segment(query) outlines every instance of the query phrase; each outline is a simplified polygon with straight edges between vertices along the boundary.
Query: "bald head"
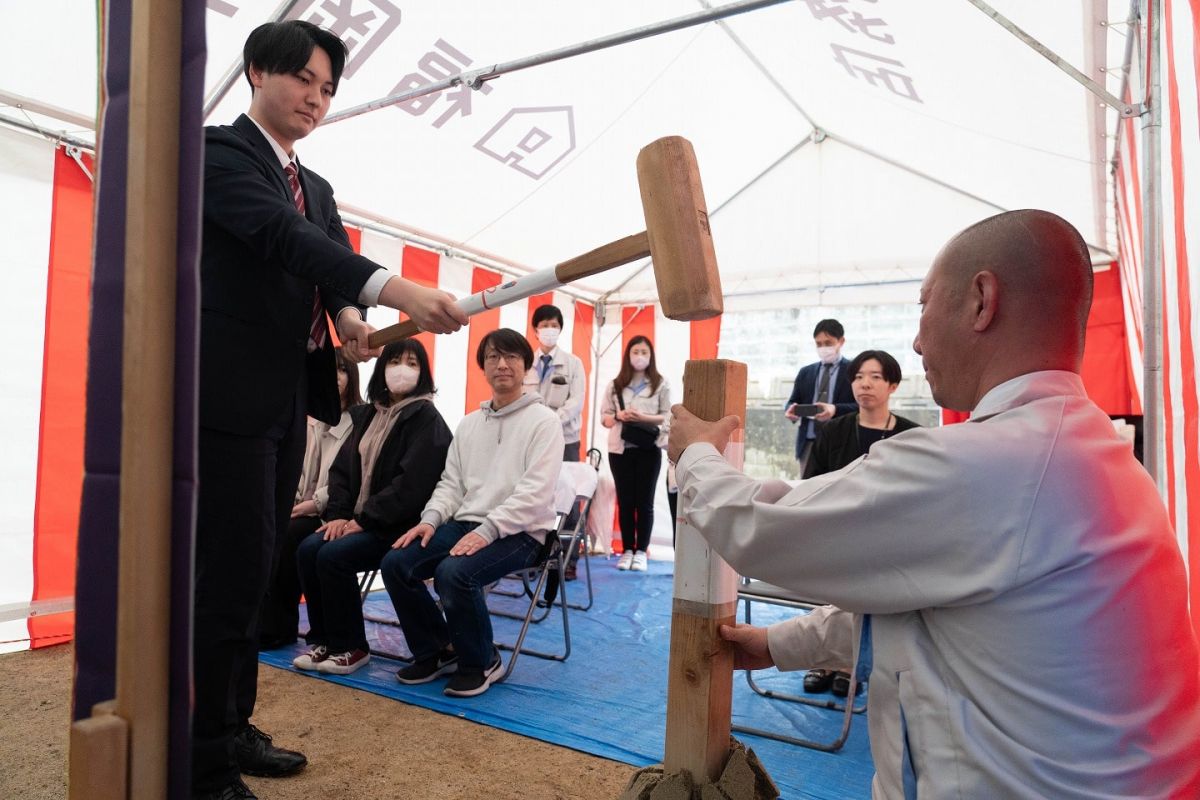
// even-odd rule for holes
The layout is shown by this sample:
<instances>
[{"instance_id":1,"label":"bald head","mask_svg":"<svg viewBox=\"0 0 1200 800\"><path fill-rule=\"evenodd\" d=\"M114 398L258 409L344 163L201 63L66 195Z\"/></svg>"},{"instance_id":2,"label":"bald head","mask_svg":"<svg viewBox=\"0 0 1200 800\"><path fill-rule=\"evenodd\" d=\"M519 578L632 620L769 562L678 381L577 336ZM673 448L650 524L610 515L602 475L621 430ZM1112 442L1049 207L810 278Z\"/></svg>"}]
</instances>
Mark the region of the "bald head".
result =
<instances>
[{"instance_id":1,"label":"bald head","mask_svg":"<svg viewBox=\"0 0 1200 800\"><path fill-rule=\"evenodd\" d=\"M966 287L972 277L981 271L993 271L1002 286L1004 303L1001 324L1013 323L1033 334L1050 337L1082 354L1084 333L1092 299L1093 273L1088 248L1079 232L1063 218L1046 211L1026 209L1002 213L986 219L966 229L953 238L941 254L945 273L955 290Z\"/></svg>"},{"instance_id":2,"label":"bald head","mask_svg":"<svg viewBox=\"0 0 1200 800\"><path fill-rule=\"evenodd\" d=\"M922 285L923 314L914 348L922 354L928 381L939 404L952 409L971 410L984 393L1000 383L1023 374L1043 370L1078 371L1082 357L1086 324L1092 297L1093 275L1087 246L1076 229L1060 217L1042 210L1020 210L993 216L960 232L942 250Z\"/></svg>"}]
</instances>

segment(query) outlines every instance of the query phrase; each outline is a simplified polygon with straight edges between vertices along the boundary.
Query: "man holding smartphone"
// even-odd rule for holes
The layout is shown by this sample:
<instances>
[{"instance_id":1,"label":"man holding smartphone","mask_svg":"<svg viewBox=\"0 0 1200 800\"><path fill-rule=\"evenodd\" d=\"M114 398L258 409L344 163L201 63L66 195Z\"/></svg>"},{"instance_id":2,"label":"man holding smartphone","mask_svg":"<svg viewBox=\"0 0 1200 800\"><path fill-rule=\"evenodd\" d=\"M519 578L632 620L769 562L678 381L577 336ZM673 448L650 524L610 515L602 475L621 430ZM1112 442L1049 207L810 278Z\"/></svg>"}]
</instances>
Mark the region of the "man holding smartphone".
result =
<instances>
[{"instance_id":1,"label":"man holding smartphone","mask_svg":"<svg viewBox=\"0 0 1200 800\"><path fill-rule=\"evenodd\" d=\"M857 411L847 369L849 362L841 353L845 342L843 325L835 319L822 319L814 328L813 337L819 360L801 368L795 380L793 391L785 406L785 416L793 422L800 421L796 444L796 456L802 474L821 424L837 416Z\"/></svg>"}]
</instances>

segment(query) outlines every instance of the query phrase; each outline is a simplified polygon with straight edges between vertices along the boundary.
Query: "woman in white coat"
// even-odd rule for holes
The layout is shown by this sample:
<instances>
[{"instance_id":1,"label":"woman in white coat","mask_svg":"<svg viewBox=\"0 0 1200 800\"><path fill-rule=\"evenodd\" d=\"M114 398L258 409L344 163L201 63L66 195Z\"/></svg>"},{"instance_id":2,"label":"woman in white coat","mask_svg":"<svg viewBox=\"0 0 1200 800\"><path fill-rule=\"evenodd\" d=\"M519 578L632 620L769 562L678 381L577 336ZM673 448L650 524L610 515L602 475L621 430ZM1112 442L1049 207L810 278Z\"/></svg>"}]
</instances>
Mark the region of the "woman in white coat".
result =
<instances>
[{"instance_id":1,"label":"woman in white coat","mask_svg":"<svg viewBox=\"0 0 1200 800\"><path fill-rule=\"evenodd\" d=\"M623 553L617 564L619 570L645 571L647 567L647 552L653 527L655 491L661 466L662 449L665 445L670 402L668 382L657 372L653 344L646 336L632 337L626 347L619 373L606 389L601 405L602 423L609 430L608 453L616 490L623 547Z\"/></svg>"}]
</instances>

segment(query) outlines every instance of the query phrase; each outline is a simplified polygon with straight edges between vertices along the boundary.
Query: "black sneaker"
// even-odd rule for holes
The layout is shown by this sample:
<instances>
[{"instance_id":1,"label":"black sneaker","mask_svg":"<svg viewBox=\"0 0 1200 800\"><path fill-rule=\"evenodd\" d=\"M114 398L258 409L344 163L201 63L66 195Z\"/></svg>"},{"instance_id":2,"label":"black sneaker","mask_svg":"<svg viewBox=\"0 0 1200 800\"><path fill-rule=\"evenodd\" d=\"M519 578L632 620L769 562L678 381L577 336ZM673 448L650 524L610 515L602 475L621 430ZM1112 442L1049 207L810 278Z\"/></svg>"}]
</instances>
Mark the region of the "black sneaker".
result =
<instances>
[{"instance_id":1,"label":"black sneaker","mask_svg":"<svg viewBox=\"0 0 1200 800\"><path fill-rule=\"evenodd\" d=\"M487 691L491 684L498 680L503 674L501 657L498 651L493 652L493 661L483 670L469 670L459 669L455 675L450 679L443 691L444 695L458 697L470 697L479 695Z\"/></svg>"},{"instance_id":2,"label":"black sneaker","mask_svg":"<svg viewBox=\"0 0 1200 800\"><path fill-rule=\"evenodd\" d=\"M191 800L257 800L257 796L250 790L240 778L236 778L229 784L219 789L206 792L194 792Z\"/></svg>"},{"instance_id":3,"label":"black sneaker","mask_svg":"<svg viewBox=\"0 0 1200 800\"><path fill-rule=\"evenodd\" d=\"M456 671L458 658L454 651L442 650L437 656L421 660L399 670L396 677L399 682L411 685L421 684L430 682L442 676Z\"/></svg>"},{"instance_id":4,"label":"black sneaker","mask_svg":"<svg viewBox=\"0 0 1200 800\"><path fill-rule=\"evenodd\" d=\"M244 774L260 777L284 777L300 771L307 765L307 759L302 753L273 746L271 737L252 724L247 724L234 735L234 752L239 769Z\"/></svg>"}]
</instances>

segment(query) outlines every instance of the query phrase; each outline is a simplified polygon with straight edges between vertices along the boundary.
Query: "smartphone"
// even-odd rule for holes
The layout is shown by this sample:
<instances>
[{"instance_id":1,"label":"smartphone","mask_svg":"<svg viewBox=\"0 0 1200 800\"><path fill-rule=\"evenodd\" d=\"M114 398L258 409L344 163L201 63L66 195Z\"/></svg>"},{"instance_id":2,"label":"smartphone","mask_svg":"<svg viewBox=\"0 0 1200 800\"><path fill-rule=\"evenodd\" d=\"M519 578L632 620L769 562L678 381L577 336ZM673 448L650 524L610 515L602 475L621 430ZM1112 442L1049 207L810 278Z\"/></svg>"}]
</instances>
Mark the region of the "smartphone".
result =
<instances>
[{"instance_id":1,"label":"smartphone","mask_svg":"<svg viewBox=\"0 0 1200 800\"><path fill-rule=\"evenodd\" d=\"M821 406L817 404L792 404L791 410L794 415L801 417L813 417L821 412Z\"/></svg>"}]
</instances>

